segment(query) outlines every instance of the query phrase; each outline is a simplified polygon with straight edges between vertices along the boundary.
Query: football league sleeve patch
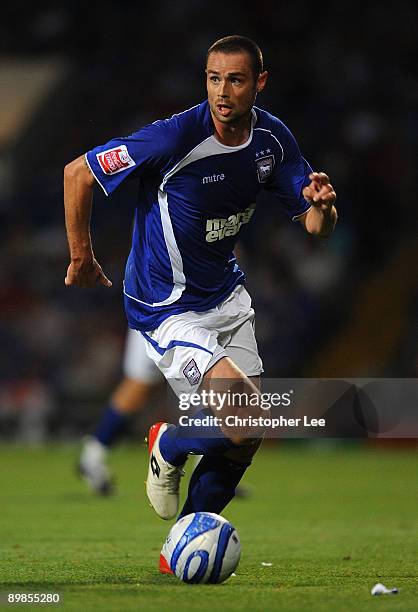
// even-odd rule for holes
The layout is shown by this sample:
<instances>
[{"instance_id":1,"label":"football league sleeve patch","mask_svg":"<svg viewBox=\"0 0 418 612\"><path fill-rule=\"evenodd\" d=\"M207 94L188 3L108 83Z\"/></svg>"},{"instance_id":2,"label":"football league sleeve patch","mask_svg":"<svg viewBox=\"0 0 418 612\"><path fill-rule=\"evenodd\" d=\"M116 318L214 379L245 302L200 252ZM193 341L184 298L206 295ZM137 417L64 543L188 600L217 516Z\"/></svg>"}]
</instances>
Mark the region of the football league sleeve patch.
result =
<instances>
[{"instance_id":1,"label":"football league sleeve patch","mask_svg":"<svg viewBox=\"0 0 418 612\"><path fill-rule=\"evenodd\" d=\"M120 145L102 152L96 153L97 160L103 172L107 175L112 175L127 170L127 169L136 165L135 161L130 156L126 145Z\"/></svg>"},{"instance_id":2,"label":"football league sleeve patch","mask_svg":"<svg viewBox=\"0 0 418 612\"><path fill-rule=\"evenodd\" d=\"M85 158L88 165L96 180L102 188L106 195L110 195L123 181L135 175L137 177L157 175L161 172L168 160L170 147L170 134L164 132L160 125L150 124L128 137L122 137L113 139L104 145L98 146L86 153Z\"/></svg>"}]
</instances>

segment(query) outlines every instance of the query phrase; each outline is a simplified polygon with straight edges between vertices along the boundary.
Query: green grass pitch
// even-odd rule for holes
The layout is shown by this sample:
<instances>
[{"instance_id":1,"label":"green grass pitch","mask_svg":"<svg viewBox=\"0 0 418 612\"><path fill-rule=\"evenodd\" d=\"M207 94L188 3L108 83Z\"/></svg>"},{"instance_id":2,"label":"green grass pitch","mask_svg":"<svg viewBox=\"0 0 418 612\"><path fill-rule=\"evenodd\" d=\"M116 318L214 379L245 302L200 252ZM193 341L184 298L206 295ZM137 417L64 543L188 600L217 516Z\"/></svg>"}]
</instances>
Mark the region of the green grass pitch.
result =
<instances>
[{"instance_id":1,"label":"green grass pitch","mask_svg":"<svg viewBox=\"0 0 418 612\"><path fill-rule=\"evenodd\" d=\"M147 505L143 483L147 460L145 447L121 446L114 451L110 462L118 477L118 494L111 498L95 498L73 474L78 450L75 446L50 446L36 450L4 445L0 449L0 592L59 592L64 595L62 609L78 611L219 611L247 610L264 612L280 610L311 611L418 610L418 520L418 451L380 450L355 446L309 446L296 443L263 447L243 481L251 491L251 498L233 501L223 514L238 528L242 544L242 556L237 575L221 585L185 585L172 576L159 575L156 568L159 551L171 524L160 520ZM377 582L400 589L399 595L370 596L370 589ZM35 609L30 605L12 606L2 603L1 609Z\"/></svg>"}]
</instances>

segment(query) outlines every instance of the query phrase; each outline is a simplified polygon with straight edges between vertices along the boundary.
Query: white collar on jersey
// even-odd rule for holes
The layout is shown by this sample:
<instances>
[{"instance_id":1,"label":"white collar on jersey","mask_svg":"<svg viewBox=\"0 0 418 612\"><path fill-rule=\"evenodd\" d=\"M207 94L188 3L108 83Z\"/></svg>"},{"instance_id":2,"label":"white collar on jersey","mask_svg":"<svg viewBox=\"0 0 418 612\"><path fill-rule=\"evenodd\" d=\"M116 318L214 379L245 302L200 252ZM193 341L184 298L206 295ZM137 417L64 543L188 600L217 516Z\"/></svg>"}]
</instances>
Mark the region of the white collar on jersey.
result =
<instances>
[{"instance_id":1,"label":"white collar on jersey","mask_svg":"<svg viewBox=\"0 0 418 612\"><path fill-rule=\"evenodd\" d=\"M251 110L252 115L250 133L248 138L246 142L240 145L232 146L226 145L217 140L214 134L210 137L215 141L217 145L223 149L232 152L237 151L246 147L251 143L253 136L253 130L255 125L257 121L257 116L256 112L253 107Z\"/></svg>"}]
</instances>

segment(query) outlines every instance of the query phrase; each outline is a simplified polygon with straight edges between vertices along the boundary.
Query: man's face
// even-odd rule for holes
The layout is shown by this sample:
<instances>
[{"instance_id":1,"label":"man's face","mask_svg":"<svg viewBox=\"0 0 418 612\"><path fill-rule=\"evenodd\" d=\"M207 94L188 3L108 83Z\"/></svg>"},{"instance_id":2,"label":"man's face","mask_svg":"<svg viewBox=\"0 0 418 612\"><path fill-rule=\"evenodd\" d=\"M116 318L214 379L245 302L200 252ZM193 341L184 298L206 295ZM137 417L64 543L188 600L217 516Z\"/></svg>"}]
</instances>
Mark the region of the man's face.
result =
<instances>
[{"instance_id":1,"label":"man's face","mask_svg":"<svg viewBox=\"0 0 418 612\"><path fill-rule=\"evenodd\" d=\"M256 79L252 70L251 59L248 53L244 52L230 53L213 52L209 55L206 68L208 99L212 113L217 120L224 124L234 125L247 116L254 103L257 92L263 90L268 73L264 72Z\"/></svg>"}]
</instances>

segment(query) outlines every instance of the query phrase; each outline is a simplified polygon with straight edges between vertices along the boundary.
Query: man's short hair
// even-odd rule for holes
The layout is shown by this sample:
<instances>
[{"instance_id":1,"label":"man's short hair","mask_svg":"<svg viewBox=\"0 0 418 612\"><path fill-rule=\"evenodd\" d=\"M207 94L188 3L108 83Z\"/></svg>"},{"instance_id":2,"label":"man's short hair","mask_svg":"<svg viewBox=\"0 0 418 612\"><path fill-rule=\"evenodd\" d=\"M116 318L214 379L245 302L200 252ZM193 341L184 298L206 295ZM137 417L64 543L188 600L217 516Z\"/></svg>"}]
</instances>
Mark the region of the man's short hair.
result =
<instances>
[{"instance_id":1,"label":"man's short hair","mask_svg":"<svg viewBox=\"0 0 418 612\"><path fill-rule=\"evenodd\" d=\"M216 52L224 53L228 54L246 51L249 55L252 63L252 68L255 78L258 78L259 74L263 71L263 56L260 48L254 41L247 37L239 35L232 35L221 38L211 45L207 52L206 63L211 53Z\"/></svg>"}]
</instances>

